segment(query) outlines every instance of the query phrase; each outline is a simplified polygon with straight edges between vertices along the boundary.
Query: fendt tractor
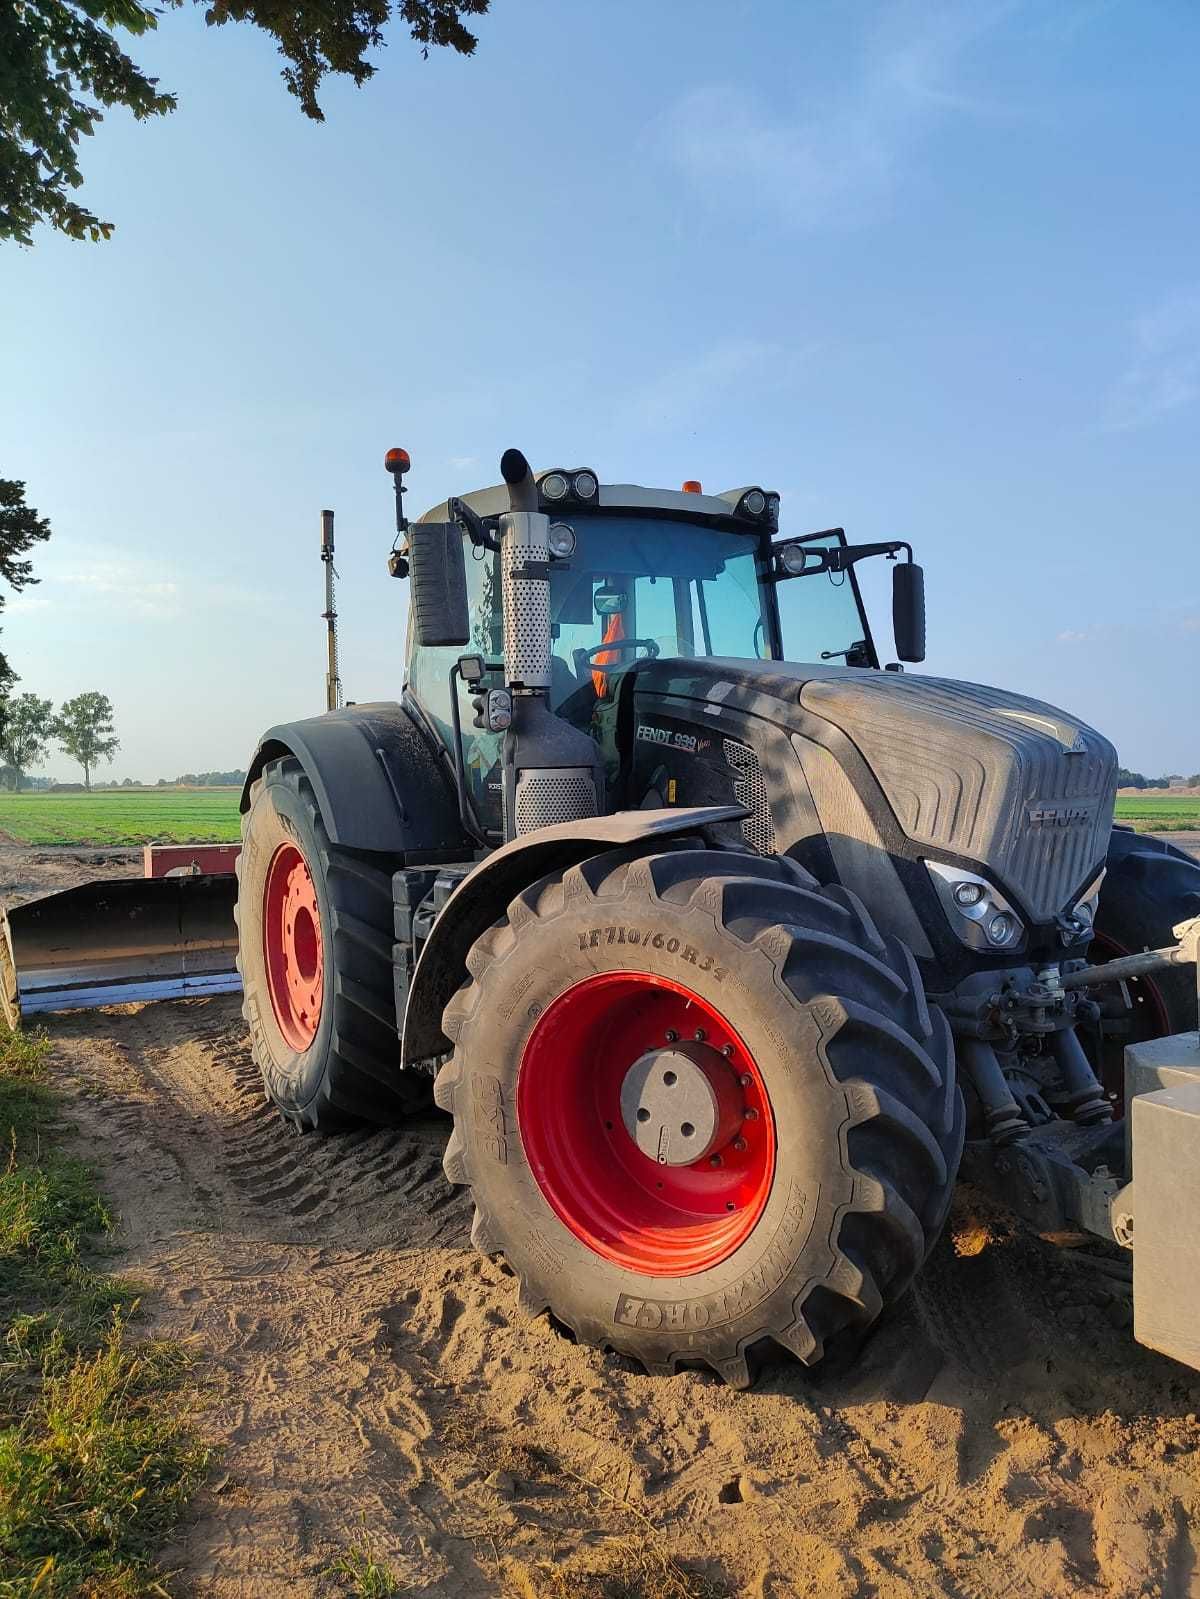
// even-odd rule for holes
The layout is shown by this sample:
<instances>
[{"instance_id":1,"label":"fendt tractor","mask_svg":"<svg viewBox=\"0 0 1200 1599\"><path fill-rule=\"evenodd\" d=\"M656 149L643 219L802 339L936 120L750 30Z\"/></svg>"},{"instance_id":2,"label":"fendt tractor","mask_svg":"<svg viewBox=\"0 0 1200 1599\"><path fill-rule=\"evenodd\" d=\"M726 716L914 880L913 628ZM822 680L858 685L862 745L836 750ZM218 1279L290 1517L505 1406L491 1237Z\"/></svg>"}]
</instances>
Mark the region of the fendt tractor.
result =
<instances>
[{"instance_id":1,"label":"fendt tractor","mask_svg":"<svg viewBox=\"0 0 1200 1599\"><path fill-rule=\"evenodd\" d=\"M781 537L778 495L755 485L714 496L601 483L590 468L532 473L519 450L503 455L503 485L449 500L410 525L403 512L407 454L391 450L398 533L389 568L411 583L407 673L400 701L352 707L269 730L254 756L245 792L237 903L244 1012L269 1098L300 1129L406 1117L434 1100L452 1119L445 1175L473 1192L475 1246L509 1263L528 1311L548 1311L581 1342L621 1351L658 1373L699 1362L740 1386L775 1345L808 1364L861 1336L918 1273L945 1220L956 1176L996 1193L1041 1233L1099 1237L1149 1251L1153 1307L1193 1342L1196 1282L1180 1282L1184 1200L1200 1201L1200 1102L1178 1109L1156 1078L1143 1135L1164 1194L1127 1185L1126 1130L1115 1117L1125 1045L1195 1027L1200 864L1160 841L1113 828L1116 753L1103 735L1049 704L990 688L882 668L855 576L862 559L892 559L894 644L901 663L924 659L924 578L907 542L849 544L841 530ZM791 582L787 639L778 598Z\"/></svg>"},{"instance_id":2,"label":"fendt tractor","mask_svg":"<svg viewBox=\"0 0 1200 1599\"><path fill-rule=\"evenodd\" d=\"M528 1311L548 1311L581 1342L631 1355L655 1373L704 1364L737 1386L780 1349L809 1365L837 1349L844 1360L920 1269L944 1224L957 1177L1000 1198L1039 1235L1132 1250L1136 1337L1200 1367L1200 1048L1194 961L1200 924L1200 865L1168 844L1112 825L1118 762L1109 741L1071 714L1015 693L903 671L924 658L924 578L906 541L849 544L842 530L781 534L779 495L755 485L716 495L601 483L591 468L532 472L519 450L502 457L502 485L448 500L411 524L403 512L407 454L391 450L397 533L388 567L410 587L407 672L399 702L360 704L270 729L255 752L245 790L235 912L244 1012L268 1097L299 1130L428 1114L430 1097L452 1118L444 1172L474 1197L474 1245L508 1262ZM92 884L9 913L0 952L9 1017L63 1006L230 988L233 880L202 876L150 884ZM861 561L892 561L895 663L882 664L856 581Z\"/></svg>"}]
</instances>

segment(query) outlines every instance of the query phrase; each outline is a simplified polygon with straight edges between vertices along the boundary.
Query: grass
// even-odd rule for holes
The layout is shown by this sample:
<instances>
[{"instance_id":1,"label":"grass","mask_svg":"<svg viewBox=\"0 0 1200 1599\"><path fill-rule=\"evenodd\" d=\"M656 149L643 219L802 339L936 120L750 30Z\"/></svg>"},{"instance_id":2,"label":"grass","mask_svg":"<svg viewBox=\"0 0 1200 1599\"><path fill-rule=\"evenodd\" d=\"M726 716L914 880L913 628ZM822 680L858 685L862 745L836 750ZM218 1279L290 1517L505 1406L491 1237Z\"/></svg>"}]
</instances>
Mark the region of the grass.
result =
<instances>
[{"instance_id":1,"label":"grass","mask_svg":"<svg viewBox=\"0 0 1200 1599\"><path fill-rule=\"evenodd\" d=\"M115 790L63 795L40 792L0 794L0 832L21 843L51 845L137 845L149 842L236 842L240 835L239 790L228 788L184 790L172 789L136 791Z\"/></svg>"},{"instance_id":2,"label":"grass","mask_svg":"<svg viewBox=\"0 0 1200 1599\"><path fill-rule=\"evenodd\" d=\"M394 1599L408 1588L408 1584L401 1579L388 1567L376 1559L366 1532L364 1515L363 1519L364 1529L362 1541L349 1547L346 1553L329 1568L330 1575L341 1579L347 1591L357 1599Z\"/></svg>"},{"instance_id":3,"label":"grass","mask_svg":"<svg viewBox=\"0 0 1200 1599\"><path fill-rule=\"evenodd\" d=\"M1200 796L1165 796L1159 793L1145 795L1117 797L1116 806L1116 819L1134 826L1137 831L1157 832L1184 829L1200 829Z\"/></svg>"},{"instance_id":4,"label":"grass","mask_svg":"<svg viewBox=\"0 0 1200 1599\"><path fill-rule=\"evenodd\" d=\"M115 846L160 842L236 842L240 837L239 790L227 789L116 791L59 795L40 793L0 794L0 831L19 842L37 845ZM1130 823L1140 831L1167 831L1200 827L1200 797L1155 797L1118 797L1116 810L1117 820Z\"/></svg>"},{"instance_id":5,"label":"grass","mask_svg":"<svg viewBox=\"0 0 1200 1599\"><path fill-rule=\"evenodd\" d=\"M133 1286L97 1270L88 1253L113 1224L88 1168L54 1146L61 1125L57 1099L45 1082L46 1040L18 1033L0 1037L0 1132L9 1153L0 1181L0 1597L88 1595L88 1599L131 1599L168 1593L153 1559L207 1468L207 1452L192 1438L184 1417L190 1356L180 1345L137 1339L130 1330L138 1305Z\"/></svg>"}]
</instances>

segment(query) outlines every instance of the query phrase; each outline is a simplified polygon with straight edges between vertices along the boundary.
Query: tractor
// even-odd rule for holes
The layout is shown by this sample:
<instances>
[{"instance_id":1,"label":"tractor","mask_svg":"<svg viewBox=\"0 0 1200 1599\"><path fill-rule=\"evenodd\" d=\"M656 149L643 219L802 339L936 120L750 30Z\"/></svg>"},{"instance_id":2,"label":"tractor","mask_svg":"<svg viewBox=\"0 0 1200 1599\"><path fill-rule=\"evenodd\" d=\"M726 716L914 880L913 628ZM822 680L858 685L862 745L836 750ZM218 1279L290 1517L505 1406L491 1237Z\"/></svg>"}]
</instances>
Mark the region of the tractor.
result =
<instances>
[{"instance_id":1,"label":"tractor","mask_svg":"<svg viewBox=\"0 0 1200 1599\"><path fill-rule=\"evenodd\" d=\"M444 1172L473 1195L475 1247L508 1263L530 1313L548 1312L580 1342L629 1355L653 1374L706 1366L737 1387L782 1349L806 1365L856 1344L923 1267L960 1176L997 1195L1040 1234L1132 1243L1129 1121L1122 1118L1123 1053L1195 1028L1200 865L1164 842L1113 827L1116 752L1102 734L1053 705L993 688L904 671L925 657L924 577L908 542L849 543L843 530L781 533L779 494L755 485L716 495L603 483L590 467L533 472L519 450L503 454L500 485L450 499L411 523L404 508L408 454L389 451L398 530L388 569L409 584L407 663L400 700L352 706L271 729L256 748L244 793L236 911L245 1017L267 1095L298 1130L428 1115L431 1098L451 1119ZM892 562L895 662L882 662L856 579L861 561ZM1156 1168L1199 1145L1200 1105L1185 1110L1182 1147L1161 1116L1143 1118Z\"/></svg>"}]
</instances>

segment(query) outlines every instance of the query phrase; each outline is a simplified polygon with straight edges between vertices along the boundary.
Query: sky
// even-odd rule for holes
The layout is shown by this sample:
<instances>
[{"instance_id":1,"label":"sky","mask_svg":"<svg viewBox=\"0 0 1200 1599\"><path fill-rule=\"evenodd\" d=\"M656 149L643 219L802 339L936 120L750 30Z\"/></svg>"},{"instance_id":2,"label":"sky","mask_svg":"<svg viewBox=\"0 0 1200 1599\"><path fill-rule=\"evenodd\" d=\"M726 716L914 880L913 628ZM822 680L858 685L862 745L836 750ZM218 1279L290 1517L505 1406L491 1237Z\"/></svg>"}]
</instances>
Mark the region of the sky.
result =
<instances>
[{"instance_id":1,"label":"sky","mask_svg":"<svg viewBox=\"0 0 1200 1599\"><path fill-rule=\"evenodd\" d=\"M411 453L410 512L497 480L499 453L518 444L537 466L586 462L606 481L779 488L787 533L843 525L853 540L910 539L926 572L930 671L1047 698L1109 734L1126 764L1149 773L1200 771L1200 10L1189 0L982 0L877 4L803 0L493 0L474 58L420 53L397 25L368 85L327 84L324 125L309 123L284 88L271 42L247 26L205 27L200 8L171 11L130 51L180 98L175 114L143 125L115 110L82 149L85 203L118 226L108 244L75 244L42 229L32 250L0 249L0 475L22 478L55 534L35 555L40 584L6 600L0 639L26 690L60 700L88 688L110 695L123 747L105 776L144 779L245 765L262 730L325 706L319 510L336 509L343 679L349 699L396 698L402 681L406 586L386 576L392 512L384 449L401 444ZM888 642L886 571L860 569L879 638ZM57 753L43 770L62 779L80 775Z\"/></svg>"}]
</instances>

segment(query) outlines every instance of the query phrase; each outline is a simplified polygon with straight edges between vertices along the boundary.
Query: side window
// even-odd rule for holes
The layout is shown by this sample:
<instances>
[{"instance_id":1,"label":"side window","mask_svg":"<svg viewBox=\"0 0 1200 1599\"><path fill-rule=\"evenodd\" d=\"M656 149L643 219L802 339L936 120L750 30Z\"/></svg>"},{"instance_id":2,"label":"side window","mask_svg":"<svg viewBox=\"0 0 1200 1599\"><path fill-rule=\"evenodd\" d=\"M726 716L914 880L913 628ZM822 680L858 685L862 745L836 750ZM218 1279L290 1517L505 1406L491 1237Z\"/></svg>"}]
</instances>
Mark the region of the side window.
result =
<instances>
[{"instance_id":1,"label":"side window","mask_svg":"<svg viewBox=\"0 0 1200 1599\"><path fill-rule=\"evenodd\" d=\"M450 673L455 662L462 654L480 653L489 661L500 659L502 648L502 611L498 557L492 552L467 550L466 555L467 588L471 622L471 642L463 647L420 648L410 640L407 685L435 726L447 749L452 751L453 737ZM501 737L473 727L469 693L459 684L459 714L462 727L464 765L469 789L478 816L486 827L499 827L501 804L499 769Z\"/></svg>"}]
</instances>

